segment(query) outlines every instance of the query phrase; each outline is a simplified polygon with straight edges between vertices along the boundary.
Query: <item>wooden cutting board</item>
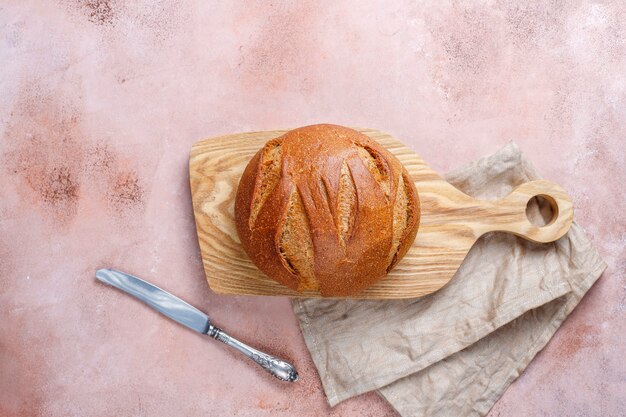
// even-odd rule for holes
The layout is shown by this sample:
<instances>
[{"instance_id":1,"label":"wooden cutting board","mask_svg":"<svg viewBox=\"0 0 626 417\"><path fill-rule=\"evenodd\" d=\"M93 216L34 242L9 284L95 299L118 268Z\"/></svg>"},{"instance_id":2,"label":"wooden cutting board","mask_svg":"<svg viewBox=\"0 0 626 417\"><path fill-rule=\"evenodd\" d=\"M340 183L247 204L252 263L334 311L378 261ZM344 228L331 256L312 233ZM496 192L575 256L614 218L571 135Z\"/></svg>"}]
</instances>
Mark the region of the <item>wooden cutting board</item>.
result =
<instances>
[{"instance_id":1,"label":"wooden cutting board","mask_svg":"<svg viewBox=\"0 0 626 417\"><path fill-rule=\"evenodd\" d=\"M572 201L561 187L544 179L523 184L499 201L481 201L464 194L444 180L415 153L399 141L386 133L369 129L356 129L382 144L401 161L413 179L419 194L421 217L416 239L407 254L391 273L373 286L350 298L369 299L397 299L418 297L437 291L452 278L470 249L480 236L491 231L506 231L536 242L550 242L558 239L569 230L573 217ZM190 183L199 243L208 284L213 291L221 294L320 297L320 293L313 291L298 293L268 278L247 257L237 236L234 217L234 202L239 180L249 160L267 141L281 135L287 131L264 131L227 135L200 141L193 146L190 155ZM526 215L527 202L535 196L542 196L551 204L553 216L546 226L538 227L530 223Z\"/></svg>"}]
</instances>

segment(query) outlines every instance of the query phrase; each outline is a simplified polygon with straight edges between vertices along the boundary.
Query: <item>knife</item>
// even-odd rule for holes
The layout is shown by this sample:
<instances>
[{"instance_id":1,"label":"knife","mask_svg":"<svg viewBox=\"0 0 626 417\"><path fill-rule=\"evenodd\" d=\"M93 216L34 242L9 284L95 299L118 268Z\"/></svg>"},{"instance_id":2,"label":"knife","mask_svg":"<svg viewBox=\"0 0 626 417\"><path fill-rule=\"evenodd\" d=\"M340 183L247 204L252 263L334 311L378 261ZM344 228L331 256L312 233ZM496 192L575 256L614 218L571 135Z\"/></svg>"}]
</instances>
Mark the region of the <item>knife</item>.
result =
<instances>
[{"instance_id":1,"label":"knife","mask_svg":"<svg viewBox=\"0 0 626 417\"><path fill-rule=\"evenodd\" d=\"M207 315L184 301L158 287L132 275L111 269L101 269L96 272L96 279L117 288L135 297L171 319L191 329L220 341L244 354L262 367L268 372L280 380L291 382L298 380L298 374L294 366L285 361L255 349L239 341L213 325Z\"/></svg>"}]
</instances>

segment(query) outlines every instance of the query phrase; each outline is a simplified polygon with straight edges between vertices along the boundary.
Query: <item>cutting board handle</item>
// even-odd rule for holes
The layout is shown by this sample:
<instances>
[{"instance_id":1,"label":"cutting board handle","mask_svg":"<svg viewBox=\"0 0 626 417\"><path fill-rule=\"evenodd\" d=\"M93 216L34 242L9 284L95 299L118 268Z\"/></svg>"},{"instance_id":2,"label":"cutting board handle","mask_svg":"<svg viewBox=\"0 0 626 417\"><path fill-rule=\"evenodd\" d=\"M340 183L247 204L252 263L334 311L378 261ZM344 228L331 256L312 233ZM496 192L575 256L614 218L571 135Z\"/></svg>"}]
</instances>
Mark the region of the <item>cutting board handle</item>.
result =
<instances>
[{"instance_id":1,"label":"cutting board handle","mask_svg":"<svg viewBox=\"0 0 626 417\"><path fill-rule=\"evenodd\" d=\"M490 208L493 212L493 217L485 224L487 231L505 231L513 233L532 241L544 243L555 241L564 235L569 229L573 220L573 206L570 198L563 188L552 182L545 180L538 180L525 183L517 187L509 194L503 198L492 203ZM552 217L544 227L535 225L527 218L526 209L529 201L536 196L541 196L550 204L552 211Z\"/></svg>"}]
</instances>

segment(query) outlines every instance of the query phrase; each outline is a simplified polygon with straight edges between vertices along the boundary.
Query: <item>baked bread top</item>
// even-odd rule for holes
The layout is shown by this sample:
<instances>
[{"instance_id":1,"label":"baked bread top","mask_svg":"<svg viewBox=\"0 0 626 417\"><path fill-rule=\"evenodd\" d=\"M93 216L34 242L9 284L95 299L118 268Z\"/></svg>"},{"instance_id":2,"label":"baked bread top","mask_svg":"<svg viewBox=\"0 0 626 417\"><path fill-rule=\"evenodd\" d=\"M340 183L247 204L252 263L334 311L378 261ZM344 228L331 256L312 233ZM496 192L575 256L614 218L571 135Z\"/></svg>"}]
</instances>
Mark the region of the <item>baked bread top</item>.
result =
<instances>
[{"instance_id":1,"label":"baked bread top","mask_svg":"<svg viewBox=\"0 0 626 417\"><path fill-rule=\"evenodd\" d=\"M248 164L240 180L235 203L235 216L238 234L244 249L253 262L268 276L295 290L319 290L322 296L346 296L358 293L386 275L405 254L415 238L419 222L419 201L417 191L407 172L395 157L372 139L352 129L335 125L323 124L295 129L278 138L268 141Z\"/></svg>"}]
</instances>

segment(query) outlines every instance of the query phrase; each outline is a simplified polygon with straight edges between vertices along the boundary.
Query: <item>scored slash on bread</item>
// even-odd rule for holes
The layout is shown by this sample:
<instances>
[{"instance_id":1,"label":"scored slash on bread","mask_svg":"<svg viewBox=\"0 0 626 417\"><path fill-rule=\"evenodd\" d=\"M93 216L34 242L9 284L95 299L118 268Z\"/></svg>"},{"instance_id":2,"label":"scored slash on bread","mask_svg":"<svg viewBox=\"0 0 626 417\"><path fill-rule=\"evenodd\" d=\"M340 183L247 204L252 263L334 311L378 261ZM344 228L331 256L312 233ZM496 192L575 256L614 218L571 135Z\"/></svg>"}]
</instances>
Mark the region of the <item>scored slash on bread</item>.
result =
<instances>
[{"instance_id":1,"label":"scored slash on bread","mask_svg":"<svg viewBox=\"0 0 626 417\"><path fill-rule=\"evenodd\" d=\"M348 128L332 125L315 125L293 130L278 138L270 140L250 161L240 180L235 203L235 214L237 229L243 248L255 264L270 277L297 291L318 290L324 296L344 296L354 294L368 287L388 273L404 255L415 238L419 222L419 203L417 191L406 171L395 157L367 136Z\"/></svg>"}]
</instances>

